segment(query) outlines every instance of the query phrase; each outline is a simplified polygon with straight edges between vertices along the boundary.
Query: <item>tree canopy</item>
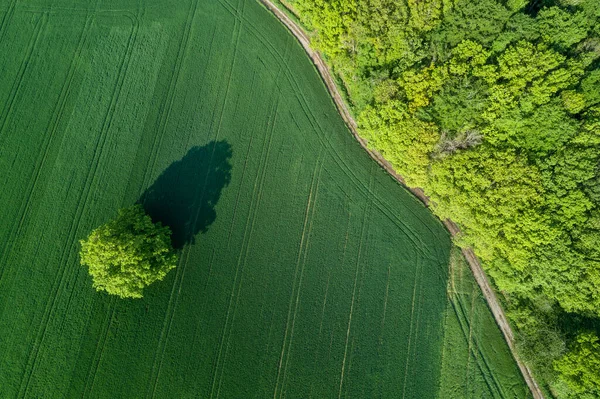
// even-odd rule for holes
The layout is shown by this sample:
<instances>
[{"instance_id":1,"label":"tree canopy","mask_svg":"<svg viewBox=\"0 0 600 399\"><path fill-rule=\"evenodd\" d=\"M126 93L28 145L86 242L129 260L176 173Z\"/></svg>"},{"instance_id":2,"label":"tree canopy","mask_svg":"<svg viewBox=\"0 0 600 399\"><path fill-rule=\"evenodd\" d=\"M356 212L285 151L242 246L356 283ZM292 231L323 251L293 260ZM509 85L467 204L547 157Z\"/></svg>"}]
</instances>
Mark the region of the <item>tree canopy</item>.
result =
<instances>
[{"instance_id":1,"label":"tree canopy","mask_svg":"<svg viewBox=\"0 0 600 399\"><path fill-rule=\"evenodd\" d=\"M600 345L599 340L595 333L591 332L585 332L578 335L571 351L555 362L555 367L561 374L561 382L567 385L574 394L569 396L596 398L600 396L600 382L594 376L600 375Z\"/></svg>"},{"instance_id":2,"label":"tree canopy","mask_svg":"<svg viewBox=\"0 0 600 399\"><path fill-rule=\"evenodd\" d=\"M159 223L154 224L141 205L139 204L119 210L118 216L114 219L92 231L87 239L81 241L81 264L88 267L93 280L93 286L96 290L101 291L124 298L141 298L143 294L143 289L154 282L162 280L171 269L175 268L178 261L178 255L174 250L171 243L171 233L170 228Z\"/></svg>"}]
</instances>

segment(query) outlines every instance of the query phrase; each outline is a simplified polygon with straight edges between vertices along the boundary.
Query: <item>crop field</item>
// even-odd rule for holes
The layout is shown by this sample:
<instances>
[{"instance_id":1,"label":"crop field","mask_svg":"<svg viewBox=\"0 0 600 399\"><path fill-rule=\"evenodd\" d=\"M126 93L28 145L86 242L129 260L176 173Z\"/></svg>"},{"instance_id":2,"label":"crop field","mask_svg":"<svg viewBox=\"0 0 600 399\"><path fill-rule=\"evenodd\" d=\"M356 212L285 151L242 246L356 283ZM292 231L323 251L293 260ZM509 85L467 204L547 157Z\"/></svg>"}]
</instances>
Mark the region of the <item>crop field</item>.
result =
<instances>
[{"instance_id":1,"label":"crop field","mask_svg":"<svg viewBox=\"0 0 600 399\"><path fill-rule=\"evenodd\" d=\"M449 301L444 324L445 336L442 357L442 371L439 398L491 399L502 398L532 398L531 393L525 383L505 341L465 260L458 249L452 248L448 289Z\"/></svg>"},{"instance_id":2,"label":"crop field","mask_svg":"<svg viewBox=\"0 0 600 399\"><path fill-rule=\"evenodd\" d=\"M374 163L349 134L315 69L293 37L256 0L206 0L150 1L0 0L0 378L0 398L434 398L440 387L448 301L447 293L450 240L442 225L414 198ZM181 261L163 282L149 288L142 300L118 300L93 291L87 270L79 265L79 240L115 215L118 208L140 201L153 218L172 226L174 243L181 251Z\"/></svg>"}]
</instances>

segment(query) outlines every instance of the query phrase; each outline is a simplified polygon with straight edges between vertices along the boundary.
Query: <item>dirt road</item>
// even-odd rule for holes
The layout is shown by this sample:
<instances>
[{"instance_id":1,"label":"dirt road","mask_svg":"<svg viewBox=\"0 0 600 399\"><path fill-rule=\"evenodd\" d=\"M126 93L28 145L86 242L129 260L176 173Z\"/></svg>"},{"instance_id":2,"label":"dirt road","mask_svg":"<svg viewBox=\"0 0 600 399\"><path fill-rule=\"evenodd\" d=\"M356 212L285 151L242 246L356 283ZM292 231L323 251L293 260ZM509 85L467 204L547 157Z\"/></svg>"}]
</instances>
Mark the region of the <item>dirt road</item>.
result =
<instances>
[{"instance_id":1,"label":"dirt road","mask_svg":"<svg viewBox=\"0 0 600 399\"><path fill-rule=\"evenodd\" d=\"M317 68L341 115L356 139L375 161L399 182L406 186L403 177L397 174L389 162L384 159L378 152L368 148L365 140L358 135L357 125L349 111L339 92L331 73L319 53L313 50L310 45L310 39L303 30L285 13L269 0L260 0L292 33L299 41ZM514 343L514 335L496 295L478 259L471 248L467 248L462 251L483 294L508 344L528 386L533 394L534 399L545 399L533 377L528 367L520 361L516 353ZM429 201L421 188L407 188L428 207ZM450 220L445 220L444 224L453 237L460 233L460 228Z\"/></svg>"}]
</instances>

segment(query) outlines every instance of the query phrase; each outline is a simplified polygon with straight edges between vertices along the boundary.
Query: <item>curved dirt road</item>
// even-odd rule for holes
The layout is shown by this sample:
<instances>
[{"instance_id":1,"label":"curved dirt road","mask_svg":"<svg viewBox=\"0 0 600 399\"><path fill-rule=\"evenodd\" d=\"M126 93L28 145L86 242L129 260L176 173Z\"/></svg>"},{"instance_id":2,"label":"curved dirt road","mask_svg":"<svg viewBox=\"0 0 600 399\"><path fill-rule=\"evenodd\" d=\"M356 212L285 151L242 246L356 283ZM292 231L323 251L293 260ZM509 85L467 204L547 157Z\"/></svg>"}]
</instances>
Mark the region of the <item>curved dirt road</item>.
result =
<instances>
[{"instance_id":1,"label":"curved dirt road","mask_svg":"<svg viewBox=\"0 0 600 399\"><path fill-rule=\"evenodd\" d=\"M310 39L306 34L287 14L282 11L270 0L259 0L268 9L288 28L301 44L317 68L342 117L356 139L374 160L400 183L406 186L404 179L396 173L391 164L387 161L377 152L368 148L366 140L359 136L355 122L340 94L329 69L318 52L314 51L310 45ZM483 294L492 312L497 323L500 328L530 390L535 399L545 399L529 368L519 360L515 350L514 341L514 335L496 295L478 259L471 248L461 250L462 251ZM428 207L429 201L422 189L406 187ZM451 220L445 220L444 224L452 236L459 234L461 229Z\"/></svg>"}]
</instances>

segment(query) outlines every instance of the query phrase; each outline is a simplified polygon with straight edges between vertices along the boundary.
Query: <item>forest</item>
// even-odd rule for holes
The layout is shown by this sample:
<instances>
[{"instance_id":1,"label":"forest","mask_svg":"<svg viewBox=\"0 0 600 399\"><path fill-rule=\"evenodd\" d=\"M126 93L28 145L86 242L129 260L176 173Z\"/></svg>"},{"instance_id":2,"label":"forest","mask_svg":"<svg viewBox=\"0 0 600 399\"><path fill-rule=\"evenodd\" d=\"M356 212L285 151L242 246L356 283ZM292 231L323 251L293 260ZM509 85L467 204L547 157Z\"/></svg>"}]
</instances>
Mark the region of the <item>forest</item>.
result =
<instances>
[{"instance_id":1,"label":"forest","mask_svg":"<svg viewBox=\"0 0 600 399\"><path fill-rule=\"evenodd\" d=\"M287 4L311 34L313 45L324 55L337 78L357 120L361 135L394 166L410 186L423 188L431 200L433 211L441 218L449 218L459 224L463 232L456 244L473 247L500 294L517 337L519 356L528 363L548 395L558 398L600 398L600 93L600 1L591 0L288 0Z\"/></svg>"}]
</instances>

